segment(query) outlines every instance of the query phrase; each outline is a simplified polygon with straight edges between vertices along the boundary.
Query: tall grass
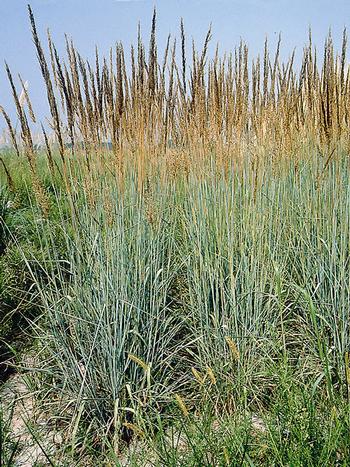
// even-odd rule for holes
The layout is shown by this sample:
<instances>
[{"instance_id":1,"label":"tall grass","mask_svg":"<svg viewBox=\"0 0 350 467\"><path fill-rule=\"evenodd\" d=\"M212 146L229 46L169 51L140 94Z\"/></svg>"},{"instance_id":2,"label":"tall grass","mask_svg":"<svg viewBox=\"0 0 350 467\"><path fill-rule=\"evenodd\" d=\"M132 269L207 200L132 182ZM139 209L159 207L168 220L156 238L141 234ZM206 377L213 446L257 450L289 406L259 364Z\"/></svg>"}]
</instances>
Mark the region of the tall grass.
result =
<instances>
[{"instance_id":1,"label":"tall grass","mask_svg":"<svg viewBox=\"0 0 350 467\"><path fill-rule=\"evenodd\" d=\"M348 244L349 228L348 210L349 187L347 182L336 180L336 163L329 168L321 187L315 186L314 173L317 169L317 163L305 164L296 177L293 165L283 174L274 175L268 168L257 193L246 178L232 174L229 180L194 182L183 210L183 226L184 231L183 254L187 259L188 308L191 314L194 334L198 336L198 357L200 368L211 367L226 380L233 377L232 384L243 394L238 380L243 371L245 387L250 386L255 397L265 385L259 380L264 377L264 364L279 358L288 361L302 372L302 378L307 379L309 370L327 380L328 390L334 385L346 393L344 356L349 344L348 316L349 302ZM348 170L343 165L342 174ZM232 398L238 397L233 391Z\"/></svg>"},{"instance_id":2,"label":"tall grass","mask_svg":"<svg viewBox=\"0 0 350 467\"><path fill-rule=\"evenodd\" d=\"M257 192L245 174L231 172L226 178L216 179L214 175L201 181L193 176L167 184L152 179L147 196L141 195L132 172L126 179L121 193L116 186L106 189L103 181L93 203L83 194L77 195L75 213L71 220L60 221L66 240L66 255L62 258L56 254L50 236L42 234L42 223L37 226L47 261L39 275L33 270L44 312L42 326L37 329L46 363L42 366L54 379L53 391L72 404L74 419L89 421L102 431L121 435L124 440L147 431L148 420L154 420L155 411L165 412L176 403L176 397L186 405L185 412L197 413L202 405L211 402L214 413L263 412L273 407L282 375L291 373L292 380L308 387L312 393L336 405L347 400L349 387L347 355L349 344L348 316L350 279L348 266L349 204L349 184L336 181L338 163L346 171L347 158L339 155L340 160L331 164L325 172L322 187L315 184L314 174L319 163L317 157L301 166L297 177L293 163L281 173L273 173L273 164L266 168ZM27 266L35 264L32 257Z\"/></svg>"},{"instance_id":3,"label":"tall grass","mask_svg":"<svg viewBox=\"0 0 350 467\"><path fill-rule=\"evenodd\" d=\"M137 419L139 410L156 410L166 399L167 391L178 384L175 376L180 363L176 338L183 325L181 317L174 312L173 306L172 289L178 267L178 262L173 239L175 225L169 212L172 194L158 191L156 186L151 196L157 198L162 196L164 203L146 201L139 195L135 181L131 180L122 195L118 190L106 189L101 181L102 198L97 197L93 206L85 196L77 198L78 210L72 223L63 224L67 254L65 258L60 258L52 248L52 239L43 237L42 248L47 254L48 262L54 266L49 269L44 265L46 273L41 283L33 270L33 276L37 281L45 313L44 328L40 330L40 335L50 355L48 361L63 394L78 407L83 405L90 420L98 420L107 431L129 431L128 423Z\"/></svg>"},{"instance_id":4,"label":"tall grass","mask_svg":"<svg viewBox=\"0 0 350 467\"><path fill-rule=\"evenodd\" d=\"M54 145L44 129L47 169L39 164L24 106L19 101L11 70L7 69L21 127L20 143L4 110L19 162L24 154L41 214L35 228L40 253L23 255L39 294L42 319L33 326L38 338L42 394L61 401L61 418L69 419L71 451L87 432L92 443L113 444L114 457L119 455L122 441L152 438L153 455L164 465L231 464L235 449L240 455L237 465L274 459L275 463L329 463L333 455L344 461L349 452L346 436L349 402L349 273L350 195L348 179L350 76L346 64L347 37L345 30L340 55L335 53L331 36L327 37L320 67L310 35L299 71L292 56L285 64L280 61L280 41L272 59L266 42L264 56L249 62L247 46L243 43L230 55L207 58L212 31L208 32L201 51L193 50L191 67L186 56L186 35L181 21L181 60L178 66L176 45L169 38L163 60L158 60L155 12L153 17L148 56L140 33L137 48L131 48L131 69L128 73L123 45L119 43L106 60L97 50L94 65L83 59L68 39L66 64L48 35L49 60L38 37L33 12L29 9L33 36L50 108ZM186 434L185 453L169 444L168 426L174 424ZM14 194L18 183L11 157L3 159L4 177ZM233 420L219 444L212 421L227 423ZM264 430L256 435L252 414L264 418ZM302 450L288 450L285 445L288 439ZM57 231L64 246L57 247Z\"/></svg>"},{"instance_id":5,"label":"tall grass","mask_svg":"<svg viewBox=\"0 0 350 467\"><path fill-rule=\"evenodd\" d=\"M208 54L211 38L211 29L207 33L201 51L193 47L191 66L186 55L186 37L183 23L181 23L181 58L179 66L176 40L169 37L165 49L164 57L159 57L156 38L156 11L153 16L148 53L139 32L137 47L132 47L130 53L130 70L127 64L126 52L120 43L111 49L108 57L102 57L96 48L95 64L84 60L70 39L66 40L66 60L60 57L50 33L46 39L50 57L45 56L44 48L38 34L32 9L28 7L34 43L46 89L51 116L51 127L62 164L61 172L69 188L71 174L67 165L72 154L80 159L87 171L91 171L97 160L122 178L126 164L132 164L138 175L139 190L144 189L149 171L165 165L167 171L188 170L209 161L209 154L214 155L216 165L224 171L233 164L239 167L244 160L249 159L255 174L266 158L276 160L293 158L296 168L304 147L317 148L327 167L340 144L349 149L349 114L350 70L347 66L347 35L344 29L340 53L336 53L331 35L326 38L322 61L313 45L311 32L299 67L295 65L295 53L284 63L280 58L281 39L272 55L266 40L263 57L249 58L248 47L242 42L232 53L221 56L218 49L213 59L209 59ZM36 192L44 209L47 209L44 192L36 175L35 154L29 121L36 121L28 92L24 93L29 115L20 99L12 73L6 64L8 75L21 129L22 148L28 160ZM1 109L17 152L20 151L14 128L5 110ZM55 170L47 129L43 129L50 170ZM108 148L108 159L100 157Z\"/></svg>"}]
</instances>

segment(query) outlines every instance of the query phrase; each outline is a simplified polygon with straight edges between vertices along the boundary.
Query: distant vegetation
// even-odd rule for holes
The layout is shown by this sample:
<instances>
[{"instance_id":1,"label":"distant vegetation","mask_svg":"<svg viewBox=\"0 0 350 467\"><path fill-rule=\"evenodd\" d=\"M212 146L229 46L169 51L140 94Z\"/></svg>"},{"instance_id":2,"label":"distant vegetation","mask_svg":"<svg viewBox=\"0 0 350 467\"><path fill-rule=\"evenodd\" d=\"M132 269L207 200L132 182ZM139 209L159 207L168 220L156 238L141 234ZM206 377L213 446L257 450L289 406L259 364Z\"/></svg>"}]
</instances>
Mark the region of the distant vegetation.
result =
<instances>
[{"instance_id":1,"label":"distant vegetation","mask_svg":"<svg viewBox=\"0 0 350 467\"><path fill-rule=\"evenodd\" d=\"M45 453L54 465L119 465L127 459L128 465L348 465L350 454L349 422L350 408L349 326L350 294L350 195L349 174L350 72L347 63L347 36L345 30L339 55L335 52L330 34L326 39L322 61L309 36L300 67L296 67L294 52L286 63L280 60L280 40L271 58L267 41L263 57L249 60L247 47L242 41L232 54L207 58L210 30L201 49L186 57L186 34L181 21L179 41L168 37L164 57L159 57L156 42L156 16L154 12L148 51L140 38L131 51L129 72L122 44L117 44L105 59L97 49L94 64L84 60L68 38L65 61L60 57L49 34L47 55L38 36L33 13L29 7L33 37L51 111L50 128L42 128L45 147L38 150L33 144L30 121L37 121L23 80L21 100L11 70L6 66L21 129L18 136L5 110L1 108L14 148L1 156L0 229L0 334L18 364L25 351L17 336L28 335L26 347L35 348L35 368L27 372L38 404L64 432L63 447ZM11 441L1 443L2 455L10 458Z\"/></svg>"}]
</instances>

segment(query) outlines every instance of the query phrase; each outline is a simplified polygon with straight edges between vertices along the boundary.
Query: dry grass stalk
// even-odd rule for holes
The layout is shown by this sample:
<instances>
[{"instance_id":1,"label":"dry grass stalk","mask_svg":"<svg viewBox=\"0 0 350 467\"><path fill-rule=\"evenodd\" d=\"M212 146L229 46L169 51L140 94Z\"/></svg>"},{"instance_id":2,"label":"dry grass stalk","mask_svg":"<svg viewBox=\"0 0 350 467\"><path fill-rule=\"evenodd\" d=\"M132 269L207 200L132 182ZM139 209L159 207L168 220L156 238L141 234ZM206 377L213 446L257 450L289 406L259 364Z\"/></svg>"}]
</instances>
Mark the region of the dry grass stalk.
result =
<instances>
[{"instance_id":1,"label":"dry grass stalk","mask_svg":"<svg viewBox=\"0 0 350 467\"><path fill-rule=\"evenodd\" d=\"M180 22L181 56L179 68L176 59L176 40L167 39L164 55L159 61L156 40L156 10L153 14L147 59L139 25L137 47L131 47L131 71L127 73L124 47L119 42L108 58L103 58L96 48L94 66L82 58L71 41L66 38L67 63L61 59L49 33L48 38L51 66L51 75L37 32L33 13L29 6L29 13L33 37L42 74L45 82L54 130L66 178L66 146L68 142L74 157L82 155L80 159L89 173L92 162L102 170L111 153L114 157L115 172L122 184L126 165L134 165L138 175L139 190L143 191L148 174L154 170L158 171L161 163L177 151L191 153L189 168L197 173L198 164L209 164L208 155L214 157L220 173L226 173L230 165L241 166L245 158L257 161L253 169L263 170L263 154L273 154L276 162L284 157L294 158L297 171L300 146L310 143L328 155L339 141L350 147L348 127L350 120L350 73L347 67L347 33L344 29L340 55L335 54L332 36L326 37L322 66L317 66L317 56L310 32L308 43L304 50L300 71L296 71L294 51L285 63L280 59L281 37L272 58L266 38L262 59L258 57L249 64L248 46L242 41L232 54L220 56L218 47L213 59L208 58L211 28L207 34L201 51L192 44L192 66L187 65L184 22ZM31 145L25 115L15 94L14 99L27 148ZM17 151L13 127L2 111L10 131L11 139ZM26 90L25 97L31 118L35 119ZM62 108L63 115L59 114L58 107ZM55 95L54 86L59 97Z\"/></svg>"}]
</instances>

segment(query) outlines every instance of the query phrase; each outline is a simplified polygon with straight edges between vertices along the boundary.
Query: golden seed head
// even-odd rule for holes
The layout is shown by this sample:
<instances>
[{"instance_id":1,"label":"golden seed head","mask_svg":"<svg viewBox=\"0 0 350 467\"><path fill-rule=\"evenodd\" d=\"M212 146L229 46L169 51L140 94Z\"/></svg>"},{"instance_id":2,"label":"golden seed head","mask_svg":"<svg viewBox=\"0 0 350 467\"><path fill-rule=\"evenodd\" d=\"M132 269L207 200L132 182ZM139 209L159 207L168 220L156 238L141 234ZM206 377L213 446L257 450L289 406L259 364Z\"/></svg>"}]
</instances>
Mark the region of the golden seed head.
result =
<instances>
[{"instance_id":1,"label":"golden seed head","mask_svg":"<svg viewBox=\"0 0 350 467\"><path fill-rule=\"evenodd\" d=\"M193 367L191 369L192 373L199 384L204 384L204 380L200 373Z\"/></svg>"},{"instance_id":2,"label":"golden seed head","mask_svg":"<svg viewBox=\"0 0 350 467\"><path fill-rule=\"evenodd\" d=\"M134 355L129 353L128 356L128 358L136 363L141 367L142 367L144 371L148 371L150 367L147 363L146 363L140 358Z\"/></svg>"},{"instance_id":3,"label":"golden seed head","mask_svg":"<svg viewBox=\"0 0 350 467\"><path fill-rule=\"evenodd\" d=\"M180 395L176 394L175 397L176 401L184 416L187 417L189 416L189 412L186 406L184 401L183 400Z\"/></svg>"},{"instance_id":4,"label":"golden seed head","mask_svg":"<svg viewBox=\"0 0 350 467\"><path fill-rule=\"evenodd\" d=\"M240 354L238 349L235 343L230 336L225 336L225 340L233 356L236 360L239 360L240 358Z\"/></svg>"},{"instance_id":5,"label":"golden seed head","mask_svg":"<svg viewBox=\"0 0 350 467\"><path fill-rule=\"evenodd\" d=\"M212 369L208 366L207 369L207 373L212 384L215 385L216 385L216 378Z\"/></svg>"}]
</instances>

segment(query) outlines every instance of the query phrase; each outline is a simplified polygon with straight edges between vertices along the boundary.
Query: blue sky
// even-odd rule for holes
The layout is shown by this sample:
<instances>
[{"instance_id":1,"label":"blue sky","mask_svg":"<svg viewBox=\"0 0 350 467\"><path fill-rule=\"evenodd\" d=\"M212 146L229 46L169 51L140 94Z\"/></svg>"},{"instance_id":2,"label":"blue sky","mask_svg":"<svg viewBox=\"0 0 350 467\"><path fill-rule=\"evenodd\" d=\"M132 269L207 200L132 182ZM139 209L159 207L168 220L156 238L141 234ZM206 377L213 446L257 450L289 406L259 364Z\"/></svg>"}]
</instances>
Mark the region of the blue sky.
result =
<instances>
[{"instance_id":1,"label":"blue sky","mask_svg":"<svg viewBox=\"0 0 350 467\"><path fill-rule=\"evenodd\" d=\"M232 50L242 37L248 43L251 56L261 52L265 36L269 37L271 44L275 44L278 33L282 34L282 55L287 56L295 46L300 53L307 39L309 24L312 29L315 43L321 47L330 26L336 44L340 44L342 31L345 25L350 29L350 0L163 0L30 0L35 14L39 33L43 39L47 28L51 30L54 40L60 52L64 52L64 32L72 37L79 51L87 58L92 56L95 43L106 55L110 47L120 40L127 46L136 41L138 20L140 21L145 38L147 41L153 7L156 6L158 15L158 42L163 45L169 32L173 35L178 34L180 18L184 18L185 28L189 38L193 37L197 43L201 44L211 22L213 30L213 49L215 43L219 42L221 50ZM29 0L0 0L0 62L7 60L14 74L20 73L24 79L29 81L32 100L35 110L41 119L46 110L42 81L31 37L26 5ZM4 67L0 65L0 103L13 115L9 86L4 71ZM4 125L0 119L0 128Z\"/></svg>"}]
</instances>

